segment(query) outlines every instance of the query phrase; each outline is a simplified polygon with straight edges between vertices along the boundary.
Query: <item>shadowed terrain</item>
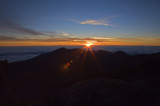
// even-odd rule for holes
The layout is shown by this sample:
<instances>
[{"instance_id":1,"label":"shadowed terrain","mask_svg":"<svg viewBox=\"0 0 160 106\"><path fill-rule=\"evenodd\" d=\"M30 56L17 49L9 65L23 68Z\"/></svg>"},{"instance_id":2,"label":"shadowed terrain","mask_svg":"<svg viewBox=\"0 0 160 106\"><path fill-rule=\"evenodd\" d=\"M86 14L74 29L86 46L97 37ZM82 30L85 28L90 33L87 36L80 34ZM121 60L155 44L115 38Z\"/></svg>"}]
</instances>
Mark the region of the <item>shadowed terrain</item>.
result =
<instances>
[{"instance_id":1,"label":"shadowed terrain","mask_svg":"<svg viewBox=\"0 0 160 106\"><path fill-rule=\"evenodd\" d=\"M6 61L0 61L0 85L1 83L0 92L0 104L5 106L6 105L19 105L48 106L59 105L74 106L78 105L82 106L97 105L101 106L107 105L111 106L120 105L122 106L127 105L133 106L138 105L160 105L160 53L150 54L144 55L146 54L136 55L132 56L121 51L116 52L112 53L113 52L98 50L100 51L86 51L82 49L69 49L61 48L54 51L48 53L42 54L34 58L28 60L17 62L9 63Z\"/></svg>"}]
</instances>

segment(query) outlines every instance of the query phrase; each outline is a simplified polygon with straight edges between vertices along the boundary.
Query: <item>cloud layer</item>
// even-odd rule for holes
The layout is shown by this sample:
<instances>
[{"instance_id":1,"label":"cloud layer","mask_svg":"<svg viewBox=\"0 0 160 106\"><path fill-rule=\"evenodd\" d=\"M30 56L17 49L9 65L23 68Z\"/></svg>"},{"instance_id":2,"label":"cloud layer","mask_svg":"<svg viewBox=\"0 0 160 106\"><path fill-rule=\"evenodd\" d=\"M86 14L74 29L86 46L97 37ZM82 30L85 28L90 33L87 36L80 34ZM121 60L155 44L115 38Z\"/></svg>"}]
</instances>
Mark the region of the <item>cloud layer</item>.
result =
<instances>
[{"instance_id":1,"label":"cloud layer","mask_svg":"<svg viewBox=\"0 0 160 106\"><path fill-rule=\"evenodd\" d=\"M107 24L109 23L105 20L86 20L84 21L79 22L80 24L84 24L97 25L102 25L107 26L111 24Z\"/></svg>"},{"instance_id":2,"label":"cloud layer","mask_svg":"<svg viewBox=\"0 0 160 106\"><path fill-rule=\"evenodd\" d=\"M4 16L0 17L0 31L9 31L17 33L21 33L31 35L39 35L43 34L37 31L31 30L33 29L26 28L22 26L16 22L12 20L7 17L2 17Z\"/></svg>"},{"instance_id":3,"label":"cloud layer","mask_svg":"<svg viewBox=\"0 0 160 106\"><path fill-rule=\"evenodd\" d=\"M1 42L0 44L7 42L11 43L14 42L18 43L19 42L25 42L26 44L30 42L35 43L38 45L44 45L48 44L51 45L49 44L58 45L58 44L65 45L83 45L87 42L93 42L95 46L96 45L148 45L146 44L155 45L160 45L159 39L160 39L160 38L114 38L100 37L87 37L81 38L68 36L64 36L62 32L61 36L59 33L58 37L56 33L56 36L52 35L54 36L49 36L47 37L43 35L39 37L34 38L32 37L25 37L27 38L22 37L18 37L4 36L0 36L0 40Z\"/></svg>"}]
</instances>

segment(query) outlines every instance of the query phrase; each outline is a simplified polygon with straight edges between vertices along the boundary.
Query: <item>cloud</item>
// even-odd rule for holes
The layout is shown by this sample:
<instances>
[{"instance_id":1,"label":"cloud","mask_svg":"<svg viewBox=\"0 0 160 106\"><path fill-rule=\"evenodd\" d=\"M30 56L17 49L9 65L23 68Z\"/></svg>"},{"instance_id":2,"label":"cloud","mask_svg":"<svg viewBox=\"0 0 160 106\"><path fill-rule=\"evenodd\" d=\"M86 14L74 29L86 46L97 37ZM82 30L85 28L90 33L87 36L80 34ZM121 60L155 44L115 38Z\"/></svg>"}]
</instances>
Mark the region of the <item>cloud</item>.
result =
<instances>
[{"instance_id":1,"label":"cloud","mask_svg":"<svg viewBox=\"0 0 160 106\"><path fill-rule=\"evenodd\" d=\"M91 37L94 39L100 39L107 40L114 39L116 38L112 38L100 37Z\"/></svg>"},{"instance_id":2,"label":"cloud","mask_svg":"<svg viewBox=\"0 0 160 106\"><path fill-rule=\"evenodd\" d=\"M0 41L17 41L15 42L20 41L27 41L40 42L59 42L64 41L62 42L66 41L70 41L70 39L62 38L59 37L59 38L54 37L56 38L39 38L25 37L22 38L18 37L4 36L0 36Z\"/></svg>"},{"instance_id":3,"label":"cloud","mask_svg":"<svg viewBox=\"0 0 160 106\"><path fill-rule=\"evenodd\" d=\"M65 32L63 32L62 35L64 36L68 36L69 34Z\"/></svg>"},{"instance_id":4,"label":"cloud","mask_svg":"<svg viewBox=\"0 0 160 106\"><path fill-rule=\"evenodd\" d=\"M86 37L82 38L70 36L68 35L69 36L64 36L63 33L53 33L53 35L52 36L40 35L38 37L34 36L26 36L28 37L20 36L10 36L4 35L6 36L0 36L0 42L20 42L22 41L27 43L28 42L32 42L39 43L40 41L40 45L42 42L43 44L48 43L56 43L54 44L62 43L66 45L71 43L73 44L77 44L82 45L86 43L87 42L94 42L95 45L141 45L152 44L159 45L158 41L159 41L160 38L116 38L100 37ZM49 34L51 34L50 32Z\"/></svg>"},{"instance_id":5,"label":"cloud","mask_svg":"<svg viewBox=\"0 0 160 106\"><path fill-rule=\"evenodd\" d=\"M3 31L10 31L18 33L22 33L32 35L40 35L43 33L27 28L26 28L22 26L16 22L10 19L8 18L10 17L3 17L3 15L0 19L0 30Z\"/></svg>"},{"instance_id":6,"label":"cloud","mask_svg":"<svg viewBox=\"0 0 160 106\"><path fill-rule=\"evenodd\" d=\"M99 39L94 38L90 37L92 38L80 38L76 37L64 36L59 34L59 36L54 35L52 36L48 36L48 37L43 35L38 37L39 38L35 37L15 37L11 36L13 37L9 36L0 36L0 41L27 41L42 42L65 42L69 41L78 42L83 42L83 43L87 41L102 42L110 42L108 41L110 40L106 39L101 38L103 39L97 38Z\"/></svg>"},{"instance_id":7,"label":"cloud","mask_svg":"<svg viewBox=\"0 0 160 106\"><path fill-rule=\"evenodd\" d=\"M86 21L82 21L78 23L83 24L96 25L102 25L107 26L111 25L107 22L109 21L103 20L84 20Z\"/></svg>"},{"instance_id":8,"label":"cloud","mask_svg":"<svg viewBox=\"0 0 160 106\"><path fill-rule=\"evenodd\" d=\"M0 36L0 41L27 41L27 39L17 38L18 37L5 36Z\"/></svg>"},{"instance_id":9,"label":"cloud","mask_svg":"<svg viewBox=\"0 0 160 106\"><path fill-rule=\"evenodd\" d=\"M99 37L94 37L82 38L66 36L60 35L62 36L55 36L49 37L51 36L40 35L39 37L33 36L24 37L24 36L6 36L0 36L0 46L5 45L11 46L11 44L21 44L25 43L25 45L31 44L30 43L31 41L33 45L53 45L83 45L87 42L93 42L95 46L96 45L158 45L158 46L160 45L159 40L160 38L115 38Z\"/></svg>"},{"instance_id":10,"label":"cloud","mask_svg":"<svg viewBox=\"0 0 160 106\"><path fill-rule=\"evenodd\" d=\"M51 31L43 31L43 33L42 31L43 35L56 35L58 33Z\"/></svg>"}]
</instances>

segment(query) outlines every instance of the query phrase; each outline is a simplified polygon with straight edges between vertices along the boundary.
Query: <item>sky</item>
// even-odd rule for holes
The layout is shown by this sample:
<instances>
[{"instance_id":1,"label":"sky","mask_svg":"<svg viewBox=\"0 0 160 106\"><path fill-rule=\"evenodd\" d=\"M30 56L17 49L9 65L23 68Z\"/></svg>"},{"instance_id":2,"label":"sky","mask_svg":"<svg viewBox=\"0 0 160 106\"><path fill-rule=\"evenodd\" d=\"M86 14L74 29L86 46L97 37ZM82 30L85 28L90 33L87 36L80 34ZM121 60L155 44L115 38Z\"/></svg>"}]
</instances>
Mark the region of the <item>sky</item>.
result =
<instances>
[{"instance_id":1,"label":"sky","mask_svg":"<svg viewBox=\"0 0 160 106\"><path fill-rule=\"evenodd\" d=\"M152 46L160 46L160 0L0 0L0 46L43 46L66 45L83 45L89 41L95 45L129 45Z\"/></svg>"}]
</instances>

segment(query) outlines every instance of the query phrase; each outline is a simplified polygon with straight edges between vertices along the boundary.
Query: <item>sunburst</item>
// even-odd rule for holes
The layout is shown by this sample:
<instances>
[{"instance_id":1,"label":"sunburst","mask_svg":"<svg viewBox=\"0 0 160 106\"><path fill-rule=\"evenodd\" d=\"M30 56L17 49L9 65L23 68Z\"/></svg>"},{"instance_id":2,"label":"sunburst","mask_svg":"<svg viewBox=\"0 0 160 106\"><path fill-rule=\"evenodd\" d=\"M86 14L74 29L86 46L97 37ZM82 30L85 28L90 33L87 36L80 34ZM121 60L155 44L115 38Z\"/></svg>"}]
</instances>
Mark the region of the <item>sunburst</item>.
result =
<instances>
[{"instance_id":1,"label":"sunburst","mask_svg":"<svg viewBox=\"0 0 160 106\"><path fill-rule=\"evenodd\" d=\"M89 42L88 42L84 45L87 47L89 47L93 45L93 43Z\"/></svg>"}]
</instances>

